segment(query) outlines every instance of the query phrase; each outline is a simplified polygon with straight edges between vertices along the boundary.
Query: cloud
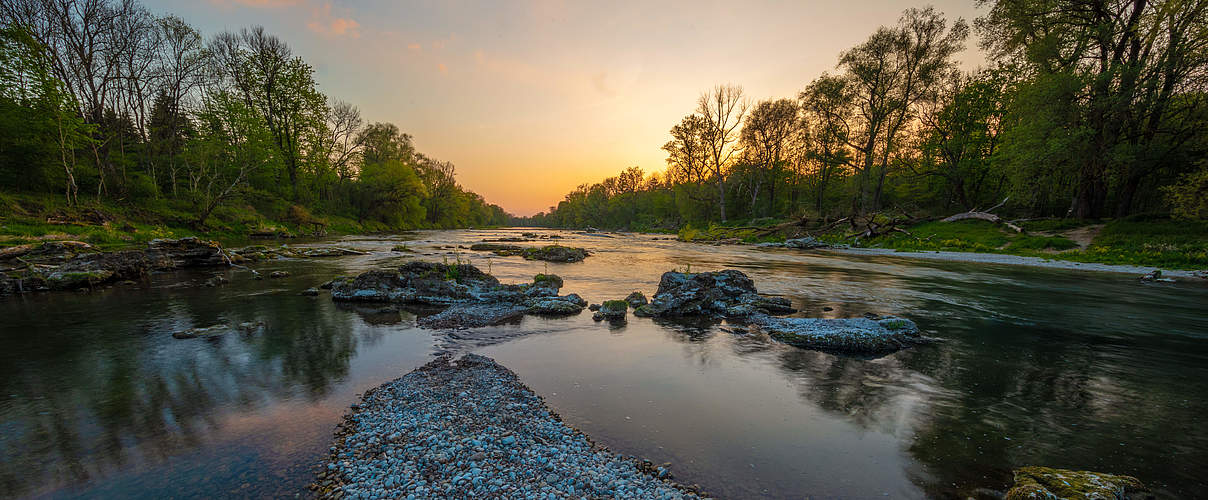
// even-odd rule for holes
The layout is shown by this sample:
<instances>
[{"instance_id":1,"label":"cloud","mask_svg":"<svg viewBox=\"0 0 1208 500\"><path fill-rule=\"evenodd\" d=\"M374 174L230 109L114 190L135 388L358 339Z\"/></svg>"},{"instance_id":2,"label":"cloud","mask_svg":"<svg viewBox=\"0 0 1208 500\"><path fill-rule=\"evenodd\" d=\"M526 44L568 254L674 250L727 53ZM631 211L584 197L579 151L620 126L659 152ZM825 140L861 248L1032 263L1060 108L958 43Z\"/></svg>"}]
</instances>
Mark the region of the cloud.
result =
<instances>
[{"instance_id":1,"label":"cloud","mask_svg":"<svg viewBox=\"0 0 1208 500\"><path fill-rule=\"evenodd\" d=\"M331 11L332 7L331 3L326 3L312 9L312 19L306 26L313 32L330 37L339 37L360 38L359 30L360 26L356 20L350 18L334 16ZM287 0L249 0L253 1L289 1Z\"/></svg>"},{"instance_id":2,"label":"cloud","mask_svg":"<svg viewBox=\"0 0 1208 500\"><path fill-rule=\"evenodd\" d=\"M232 6L236 5L259 8L272 8L289 7L302 4L304 0L208 0L212 4L222 6Z\"/></svg>"}]
</instances>

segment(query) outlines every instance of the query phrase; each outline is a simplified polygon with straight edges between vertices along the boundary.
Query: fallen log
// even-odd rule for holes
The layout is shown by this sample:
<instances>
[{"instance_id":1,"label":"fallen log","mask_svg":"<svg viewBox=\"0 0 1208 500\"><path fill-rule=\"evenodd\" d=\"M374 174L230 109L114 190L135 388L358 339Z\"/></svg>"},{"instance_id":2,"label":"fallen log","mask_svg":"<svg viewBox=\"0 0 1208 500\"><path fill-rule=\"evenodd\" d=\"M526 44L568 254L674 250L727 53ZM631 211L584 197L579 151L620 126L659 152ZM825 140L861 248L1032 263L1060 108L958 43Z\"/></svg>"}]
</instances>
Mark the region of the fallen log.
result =
<instances>
[{"instance_id":1,"label":"fallen log","mask_svg":"<svg viewBox=\"0 0 1208 500\"><path fill-rule=\"evenodd\" d=\"M991 212L1005 204L1010 199L1008 197L998 204L990 208L983 211L976 208L967 212L959 213L940 220L943 222L952 222L972 219L983 220L997 224L1002 224L1019 233L1024 233L1023 229L1019 226L999 217Z\"/></svg>"}]
</instances>

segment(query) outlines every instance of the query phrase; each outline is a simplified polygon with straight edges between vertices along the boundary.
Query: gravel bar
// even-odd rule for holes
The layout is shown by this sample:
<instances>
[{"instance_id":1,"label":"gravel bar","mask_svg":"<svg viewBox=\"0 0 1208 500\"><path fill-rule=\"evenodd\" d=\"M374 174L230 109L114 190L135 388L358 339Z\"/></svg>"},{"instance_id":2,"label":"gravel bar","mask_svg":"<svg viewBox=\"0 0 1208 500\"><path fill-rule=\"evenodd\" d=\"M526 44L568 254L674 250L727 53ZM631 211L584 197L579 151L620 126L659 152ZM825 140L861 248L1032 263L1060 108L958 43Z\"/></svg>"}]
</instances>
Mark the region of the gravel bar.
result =
<instances>
[{"instance_id":1,"label":"gravel bar","mask_svg":"<svg viewBox=\"0 0 1208 500\"><path fill-rule=\"evenodd\" d=\"M456 361L442 356L400 378L369 391L337 428L335 442L312 487L321 498L506 498L529 499L578 498L638 498L661 499L700 498L695 488L682 486L672 481L667 467L613 453L565 423L511 371L486 357L468 354Z\"/></svg>"},{"instance_id":2,"label":"gravel bar","mask_svg":"<svg viewBox=\"0 0 1208 500\"><path fill-rule=\"evenodd\" d=\"M946 251L897 251L892 249L874 248L828 248L820 251L839 254L894 257L990 264L1017 265L1058 269L1134 274L1140 276L1160 269L1164 276L1186 278L1208 278L1208 270L1174 270L1150 266L1124 265L1078 262L1017 255Z\"/></svg>"}]
</instances>

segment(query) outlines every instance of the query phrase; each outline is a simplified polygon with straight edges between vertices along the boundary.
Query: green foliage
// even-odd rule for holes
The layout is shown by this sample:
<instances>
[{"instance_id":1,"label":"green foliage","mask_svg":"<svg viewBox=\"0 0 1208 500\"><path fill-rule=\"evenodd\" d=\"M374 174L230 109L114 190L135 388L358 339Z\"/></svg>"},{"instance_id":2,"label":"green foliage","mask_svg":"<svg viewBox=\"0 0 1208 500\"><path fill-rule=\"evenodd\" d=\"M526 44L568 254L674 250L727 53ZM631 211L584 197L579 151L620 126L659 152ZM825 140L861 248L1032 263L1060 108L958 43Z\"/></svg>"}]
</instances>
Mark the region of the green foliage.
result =
<instances>
[{"instance_id":1,"label":"green foliage","mask_svg":"<svg viewBox=\"0 0 1208 500\"><path fill-rule=\"evenodd\" d=\"M1178 183L1167 187L1165 191L1173 208L1173 213L1176 217L1193 220L1201 220L1208 219L1208 162L1200 162L1200 167L1198 171L1187 174L1180 179Z\"/></svg>"},{"instance_id":2,"label":"green foliage","mask_svg":"<svg viewBox=\"0 0 1208 500\"><path fill-rule=\"evenodd\" d=\"M176 17L155 18L135 4L112 12L129 17L113 21L147 28L111 47L114 53L57 53L66 45L61 38L87 21L83 12L46 12L64 29L46 30L0 24L0 191L36 201L59 192L67 212L98 206L108 211L129 211L129 224L170 222L175 233L194 232L234 237L257 231L307 233L323 224L335 232L503 225L508 214L456 183L453 165L420 155L398 126L380 123L365 127L357 109L345 103L332 102L318 90L313 68L282 41L260 28L222 33L207 41L194 29ZM51 70L58 62L82 59L151 68L155 70L101 81L63 83L55 77L78 78L78 73ZM142 235L97 228L72 228L67 234L107 245L142 241ZM6 234L17 238L61 230L23 219L7 226ZM128 68L88 67L111 75ZM117 0L101 0L88 8L104 9ZM95 196L81 201L79 191ZM95 47L109 47L104 39Z\"/></svg>"}]
</instances>

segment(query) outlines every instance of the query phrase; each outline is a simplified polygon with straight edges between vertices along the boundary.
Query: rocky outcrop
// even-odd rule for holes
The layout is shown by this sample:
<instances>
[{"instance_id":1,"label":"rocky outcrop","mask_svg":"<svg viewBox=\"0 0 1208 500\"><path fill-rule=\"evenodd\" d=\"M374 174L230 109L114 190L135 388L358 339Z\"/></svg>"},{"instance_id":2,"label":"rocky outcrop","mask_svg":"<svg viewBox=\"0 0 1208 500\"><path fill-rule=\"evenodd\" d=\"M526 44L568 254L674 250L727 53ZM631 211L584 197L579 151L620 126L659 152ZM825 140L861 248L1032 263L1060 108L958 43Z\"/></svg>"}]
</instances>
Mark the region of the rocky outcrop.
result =
<instances>
[{"instance_id":1,"label":"rocky outcrop","mask_svg":"<svg viewBox=\"0 0 1208 500\"><path fill-rule=\"evenodd\" d=\"M524 314L565 315L578 313L588 304L576 294L558 296L564 281L558 275L538 274L531 284L502 284L494 277L469 264L447 264L422 262L409 262L397 270L381 270L367 272L355 277L338 278L329 284L332 300L355 302L385 302L414 305L448 307L443 311L421 319L419 325L434 328L472 328L497 324L514 319Z\"/></svg>"},{"instance_id":2,"label":"rocky outcrop","mask_svg":"<svg viewBox=\"0 0 1208 500\"><path fill-rule=\"evenodd\" d=\"M695 273L667 272L662 275L657 292L649 304L637 307L634 315L651 317L702 316L721 317L742 317L758 313L775 314L785 314L796 312L786 298L759 295L751 279L738 270L724 270L713 272Z\"/></svg>"},{"instance_id":3,"label":"rocky outcrop","mask_svg":"<svg viewBox=\"0 0 1208 500\"><path fill-rule=\"evenodd\" d=\"M1006 500L1092 499L1097 500L1136 500L1153 498L1152 493L1135 477L1084 471L1077 471L1040 467L1022 467L1014 471L1014 485L1006 494Z\"/></svg>"},{"instance_id":4,"label":"rocky outcrop","mask_svg":"<svg viewBox=\"0 0 1208 500\"><path fill-rule=\"evenodd\" d=\"M146 249L111 252L91 252L91 246L77 242L46 242L41 247L10 255L11 260L23 255L33 260L23 260L26 269L0 279L0 294L48 290L71 290L94 287L120 281L139 279L151 272L191 268L225 266L231 265L230 257L217 242L191 237L177 239L156 239L148 243ZM56 265L47 262L63 261Z\"/></svg>"},{"instance_id":5,"label":"rocky outcrop","mask_svg":"<svg viewBox=\"0 0 1208 500\"><path fill-rule=\"evenodd\" d=\"M624 321L626 317L629 305L625 300L610 300L604 302L598 310L593 315L593 320L598 321L606 320L615 321Z\"/></svg>"},{"instance_id":6,"label":"rocky outcrop","mask_svg":"<svg viewBox=\"0 0 1208 500\"><path fill-rule=\"evenodd\" d=\"M777 318L760 314L749 317L751 328L768 334L771 338L793 346L830 352L871 355L892 353L904 348L933 341L930 337L922 336L916 324L910 320L893 316L877 316L837 319L803 318Z\"/></svg>"},{"instance_id":7,"label":"rocky outcrop","mask_svg":"<svg viewBox=\"0 0 1208 500\"><path fill-rule=\"evenodd\" d=\"M516 245L493 243L478 243L470 246L470 250L477 251L488 251L500 256L520 256L528 260L538 260L554 262L578 262L583 260L591 254L586 249L556 245L550 245L542 247L527 247Z\"/></svg>"},{"instance_id":8,"label":"rocky outcrop","mask_svg":"<svg viewBox=\"0 0 1208 500\"><path fill-rule=\"evenodd\" d=\"M629 306L635 309L648 304L648 301L644 294L639 291L634 291L627 296L624 300Z\"/></svg>"},{"instance_id":9,"label":"rocky outcrop","mask_svg":"<svg viewBox=\"0 0 1208 500\"><path fill-rule=\"evenodd\" d=\"M353 255L364 255L368 252L348 248L334 247L299 248L283 245L274 248L263 245L254 245L236 249L230 251L233 261L238 262L248 261L253 262L260 262L265 260L318 258L335 257Z\"/></svg>"}]
</instances>

